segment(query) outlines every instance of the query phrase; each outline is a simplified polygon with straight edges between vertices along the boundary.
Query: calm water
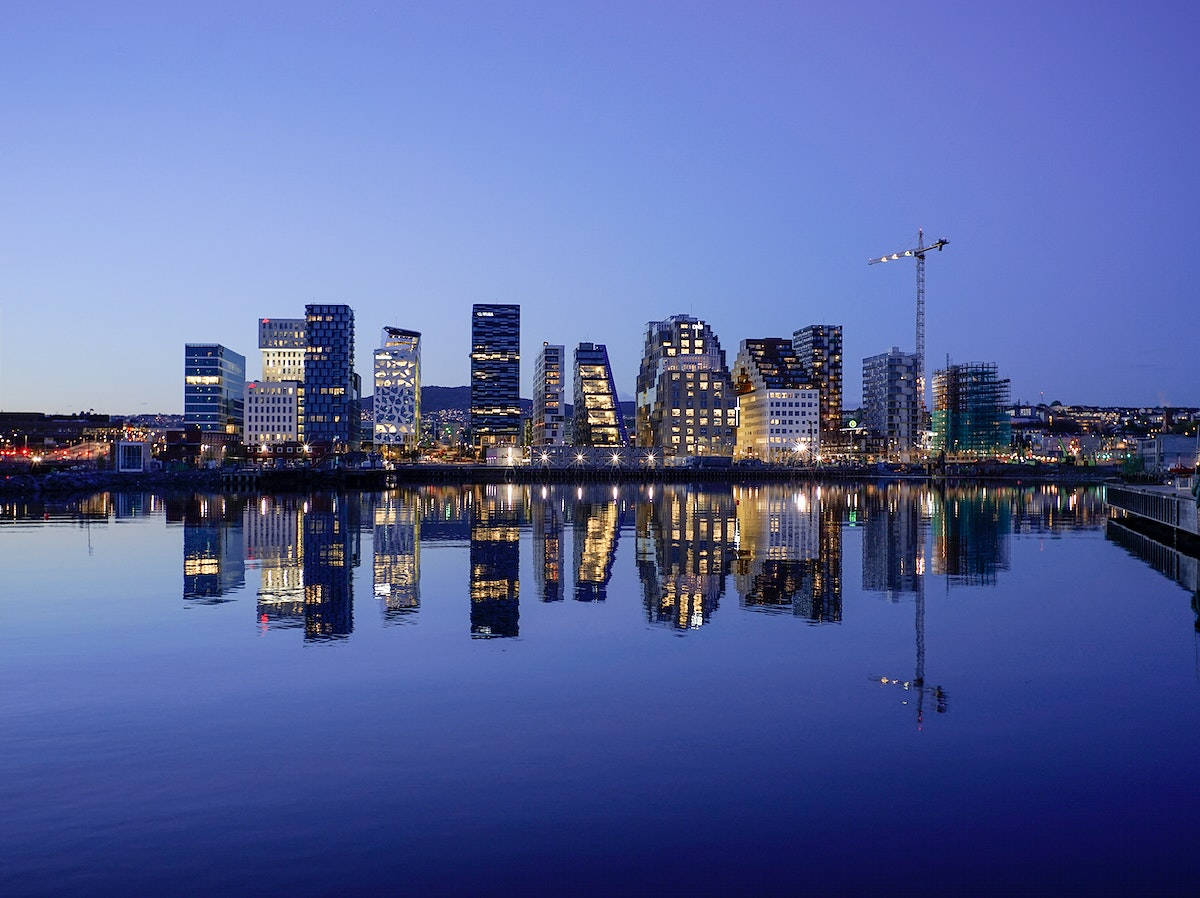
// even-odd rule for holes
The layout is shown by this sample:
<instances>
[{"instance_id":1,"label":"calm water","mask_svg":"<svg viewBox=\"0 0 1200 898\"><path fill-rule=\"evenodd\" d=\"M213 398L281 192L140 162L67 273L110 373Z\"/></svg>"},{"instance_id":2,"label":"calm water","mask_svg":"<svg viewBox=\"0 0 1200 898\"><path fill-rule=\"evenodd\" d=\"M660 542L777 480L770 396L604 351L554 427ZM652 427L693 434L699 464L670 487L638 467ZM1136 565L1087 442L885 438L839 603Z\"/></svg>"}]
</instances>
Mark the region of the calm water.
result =
<instances>
[{"instance_id":1,"label":"calm water","mask_svg":"<svg viewBox=\"0 0 1200 898\"><path fill-rule=\"evenodd\" d=\"M0 503L0 892L239 890L312 893L374 890L531 892L1060 891L1194 893L1200 886L1200 686L1193 595L1174 582L1180 557L1105 524L1101 494L1087 490L779 487L714 490L500 486L264 497L109 495L63 504Z\"/></svg>"}]
</instances>

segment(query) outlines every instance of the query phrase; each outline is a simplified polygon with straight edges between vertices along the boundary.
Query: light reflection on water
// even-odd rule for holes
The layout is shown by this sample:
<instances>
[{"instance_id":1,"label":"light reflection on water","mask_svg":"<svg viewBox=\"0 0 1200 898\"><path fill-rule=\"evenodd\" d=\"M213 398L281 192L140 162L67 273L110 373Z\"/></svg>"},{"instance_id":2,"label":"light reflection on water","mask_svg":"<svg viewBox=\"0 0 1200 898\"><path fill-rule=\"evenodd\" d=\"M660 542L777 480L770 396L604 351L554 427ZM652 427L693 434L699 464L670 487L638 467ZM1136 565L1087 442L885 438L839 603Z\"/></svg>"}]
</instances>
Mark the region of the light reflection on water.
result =
<instances>
[{"instance_id":1,"label":"light reflection on water","mask_svg":"<svg viewBox=\"0 0 1200 898\"><path fill-rule=\"evenodd\" d=\"M1100 489L822 485L692 488L658 486L442 486L384 492L256 496L107 494L65 502L0 501L0 551L5 553L0 675L4 678L0 842L14 846L0 874L5 894L42 890L245 886L306 892L405 887L415 890L740 891L896 889L917 879L933 888L1134 884L1173 889L1197 873L1188 829L1199 803L1173 786L1200 775L1200 694L1194 631L1195 559L1108 521ZM879 842L881 830L939 841L936 857ZM697 850L680 854L663 834L688 832ZM778 845L780 833L822 847L815 853ZM1159 823L1129 839L1150 804ZM314 843L339 864L312 864Z\"/></svg>"}]
</instances>

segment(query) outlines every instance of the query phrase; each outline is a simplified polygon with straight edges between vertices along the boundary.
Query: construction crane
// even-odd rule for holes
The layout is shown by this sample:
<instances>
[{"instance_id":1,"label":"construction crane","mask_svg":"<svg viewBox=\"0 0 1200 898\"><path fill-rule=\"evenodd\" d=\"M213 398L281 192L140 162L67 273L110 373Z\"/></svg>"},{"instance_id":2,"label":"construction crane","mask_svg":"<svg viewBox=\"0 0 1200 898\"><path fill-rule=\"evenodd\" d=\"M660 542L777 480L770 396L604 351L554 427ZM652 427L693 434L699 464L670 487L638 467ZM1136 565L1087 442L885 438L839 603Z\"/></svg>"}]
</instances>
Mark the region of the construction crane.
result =
<instances>
[{"instance_id":1,"label":"construction crane","mask_svg":"<svg viewBox=\"0 0 1200 898\"><path fill-rule=\"evenodd\" d=\"M908 257L915 257L917 261L916 337L917 375L917 390L919 407L920 427L925 428L926 395L925 385L925 254L933 250L941 251L950 241L946 238L940 238L929 246L924 245L923 230L919 228L917 247L868 260L868 265L899 260Z\"/></svg>"}]
</instances>

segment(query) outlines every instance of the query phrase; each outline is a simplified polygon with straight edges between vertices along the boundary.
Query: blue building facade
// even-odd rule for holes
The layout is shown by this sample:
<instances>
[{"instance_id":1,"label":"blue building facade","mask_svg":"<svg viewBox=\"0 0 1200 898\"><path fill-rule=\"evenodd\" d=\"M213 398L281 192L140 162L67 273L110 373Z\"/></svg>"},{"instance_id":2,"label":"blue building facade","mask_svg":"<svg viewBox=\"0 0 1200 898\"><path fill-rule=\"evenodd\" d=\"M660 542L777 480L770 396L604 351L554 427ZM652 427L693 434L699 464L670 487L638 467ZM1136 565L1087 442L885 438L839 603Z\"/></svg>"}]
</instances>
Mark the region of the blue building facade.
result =
<instances>
[{"instance_id":1,"label":"blue building facade","mask_svg":"<svg viewBox=\"0 0 1200 898\"><path fill-rule=\"evenodd\" d=\"M185 345L184 427L198 427L202 433L221 433L240 441L243 435L244 417L245 360L243 356L219 344L189 344Z\"/></svg>"},{"instance_id":2,"label":"blue building facade","mask_svg":"<svg viewBox=\"0 0 1200 898\"><path fill-rule=\"evenodd\" d=\"M472 308L472 320L470 424L473 444L477 446L516 444L520 433L521 415L519 392L520 362L520 306L513 304L475 304Z\"/></svg>"},{"instance_id":3,"label":"blue building facade","mask_svg":"<svg viewBox=\"0 0 1200 898\"><path fill-rule=\"evenodd\" d=\"M307 444L327 450L356 449L359 439L360 415L359 382L353 370L354 350L354 312L348 305L310 304L306 306L304 377L300 423L300 438Z\"/></svg>"}]
</instances>

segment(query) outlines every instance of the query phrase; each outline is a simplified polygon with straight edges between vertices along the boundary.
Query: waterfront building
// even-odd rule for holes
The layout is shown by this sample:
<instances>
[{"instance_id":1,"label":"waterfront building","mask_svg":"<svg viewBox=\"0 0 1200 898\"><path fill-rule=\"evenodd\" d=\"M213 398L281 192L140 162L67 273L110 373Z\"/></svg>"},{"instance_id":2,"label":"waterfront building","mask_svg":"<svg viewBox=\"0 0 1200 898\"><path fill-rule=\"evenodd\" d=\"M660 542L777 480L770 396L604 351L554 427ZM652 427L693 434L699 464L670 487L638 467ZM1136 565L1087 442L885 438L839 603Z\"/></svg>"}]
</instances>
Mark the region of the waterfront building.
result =
<instances>
[{"instance_id":1,"label":"waterfront building","mask_svg":"<svg viewBox=\"0 0 1200 898\"><path fill-rule=\"evenodd\" d=\"M888 352L864 358L862 372L862 405L864 413L864 425L882 444L888 452L901 452L920 446L921 417L917 383L918 379L918 359L915 353L901 352L896 346Z\"/></svg>"},{"instance_id":2,"label":"waterfront building","mask_svg":"<svg viewBox=\"0 0 1200 898\"><path fill-rule=\"evenodd\" d=\"M579 343L574 352L574 380L573 435L574 445L598 447L611 446L623 447L628 445L628 437L620 411L619 400L605 344Z\"/></svg>"},{"instance_id":3,"label":"waterfront building","mask_svg":"<svg viewBox=\"0 0 1200 898\"><path fill-rule=\"evenodd\" d=\"M470 426L473 445L478 448L494 445L516 445L519 439L521 415L519 392L520 364L520 306L515 304L475 304L472 309L471 382Z\"/></svg>"},{"instance_id":4,"label":"waterfront building","mask_svg":"<svg viewBox=\"0 0 1200 898\"><path fill-rule=\"evenodd\" d=\"M306 306L305 329L306 348L303 389L300 410L300 435L305 442L325 450L354 449L359 438L360 412L359 405L360 381L353 368L355 342L353 310L346 304L310 304Z\"/></svg>"},{"instance_id":5,"label":"waterfront building","mask_svg":"<svg viewBox=\"0 0 1200 898\"><path fill-rule=\"evenodd\" d=\"M391 327L385 327L382 332L381 345L374 353L374 389L372 406L373 422L373 440L376 448L387 447L411 452L415 450L420 439L420 332Z\"/></svg>"},{"instance_id":6,"label":"waterfront building","mask_svg":"<svg viewBox=\"0 0 1200 898\"><path fill-rule=\"evenodd\" d=\"M648 322L643 355L637 381L636 414L636 446L644 448L661 448L665 454L686 455L732 455L735 446L736 404L730 373L717 337L708 323L687 315L676 315L661 321Z\"/></svg>"},{"instance_id":7,"label":"waterfront building","mask_svg":"<svg viewBox=\"0 0 1200 898\"><path fill-rule=\"evenodd\" d=\"M189 344L185 348L184 426L198 428L202 435L223 434L226 442L240 442L243 434L244 416L245 357L220 344Z\"/></svg>"},{"instance_id":8,"label":"waterfront building","mask_svg":"<svg viewBox=\"0 0 1200 898\"><path fill-rule=\"evenodd\" d=\"M842 340L842 325L814 324L793 332L793 348L808 377L808 381L820 392L820 434L822 443L831 447L841 443L843 389Z\"/></svg>"},{"instance_id":9,"label":"waterfront building","mask_svg":"<svg viewBox=\"0 0 1200 898\"><path fill-rule=\"evenodd\" d=\"M306 350L306 321L302 318L261 318L259 322L259 335L258 344L262 358L262 380L273 382L278 381L303 381Z\"/></svg>"},{"instance_id":10,"label":"waterfront building","mask_svg":"<svg viewBox=\"0 0 1200 898\"><path fill-rule=\"evenodd\" d=\"M990 363L966 363L947 366L945 370L934 371L933 382L934 404L933 414L934 448L949 453L993 454L1008 449L1011 441L1011 427L1008 413L1009 399L1009 381L998 377L997 365Z\"/></svg>"},{"instance_id":11,"label":"waterfront building","mask_svg":"<svg viewBox=\"0 0 1200 898\"><path fill-rule=\"evenodd\" d=\"M563 445L565 440L564 375L565 346L544 342L535 362L532 431L531 445L537 446L554 445Z\"/></svg>"},{"instance_id":12,"label":"waterfront building","mask_svg":"<svg viewBox=\"0 0 1200 898\"><path fill-rule=\"evenodd\" d=\"M301 383L294 381L264 381L249 381L245 387L245 429L244 442L251 447L261 447L265 452L293 454L299 444L299 426L298 411Z\"/></svg>"},{"instance_id":13,"label":"waterfront building","mask_svg":"<svg viewBox=\"0 0 1200 898\"><path fill-rule=\"evenodd\" d=\"M743 339L733 367L734 388L737 399L737 426L736 457L775 463L794 459L811 460L820 450L819 392L808 380L807 374L793 350L791 341L783 338Z\"/></svg>"}]
</instances>

